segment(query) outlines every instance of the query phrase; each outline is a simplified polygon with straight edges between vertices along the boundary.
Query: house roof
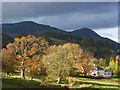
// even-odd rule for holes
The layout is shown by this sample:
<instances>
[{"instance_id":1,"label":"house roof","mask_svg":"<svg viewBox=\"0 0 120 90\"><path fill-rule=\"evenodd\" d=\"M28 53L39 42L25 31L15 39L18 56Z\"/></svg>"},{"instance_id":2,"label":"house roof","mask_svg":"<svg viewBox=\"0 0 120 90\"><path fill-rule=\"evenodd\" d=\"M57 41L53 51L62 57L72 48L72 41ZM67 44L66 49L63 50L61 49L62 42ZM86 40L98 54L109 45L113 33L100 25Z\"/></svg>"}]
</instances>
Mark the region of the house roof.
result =
<instances>
[{"instance_id":1,"label":"house roof","mask_svg":"<svg viewBox=\"0 0 120 90\"><path fill-rule=\"evenodd\" d=\"M97 69L100 70L105 70L103 68L97 65Z\"/></svg>"}]
</instances>

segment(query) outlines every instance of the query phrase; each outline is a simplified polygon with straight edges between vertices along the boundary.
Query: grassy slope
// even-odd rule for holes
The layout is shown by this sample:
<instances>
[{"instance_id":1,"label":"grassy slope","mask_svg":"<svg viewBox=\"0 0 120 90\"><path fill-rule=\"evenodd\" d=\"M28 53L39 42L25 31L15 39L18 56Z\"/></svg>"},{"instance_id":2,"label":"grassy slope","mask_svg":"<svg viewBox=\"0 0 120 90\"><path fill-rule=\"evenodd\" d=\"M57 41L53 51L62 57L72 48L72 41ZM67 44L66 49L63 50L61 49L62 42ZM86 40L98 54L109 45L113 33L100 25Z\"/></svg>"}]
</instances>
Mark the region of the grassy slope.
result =
<instances>
[{"instance_id":1,"label":"grassy slope","mask_svg":"<svg viewBox=\"0 0 120 90\"><path fill-rule=\"evenodd\" d=\"M25 80L13 78L2 78L2 87L5 88L40 88L41 87L39 82L33 81L34 80L28 81L30 80Z\"/></svg>"},{"instance_id":2,"label":"grassy slope","mask_svg":"<svg viewBox=\"0 0 120 90\"><path fill-rule=\"evenodd\" d=\"M54 38L49 38L52 40L58 42L64 42L66 41Z\"/></svg>"},{"instance_id":3,"label":"grassy slope","mask_svg":"<svg viewBox=\"0 0 120 90\"><path fill-rule=\"evenodd\" d=\"M60 45L61 44L66 43L66 41L54 38L50 38L51 41L52 39L52 43L56 45Z\"/></svg>"},{"instance_id":4,"label":"grassy slope","mask_svg":"<svg viewBox=\"0 0 120 90\"><path fill-rule=\"evenodd\" d=\"M40 85L40 81L41 83L40 79L34 79L30 81L29 79L24 80L22 79L18 76L16 77L17 76L13 76L9 77L3 77L2 80L2 87L5 88L54 88L52 87L56 88L60 88L61 85L61 87L63 86L64 88L64 85L67 85L67 87L72 88L88 88L86 87L91 88L117 88L115 89L120 88L120 86L116 81L115 83L114 79L102 79L100 80L96 79L84 78L76 77L72 77L71 80L72 82L69 84L60 84L52 83L52 85L50 84L46 86Z\"/></svg>"},{"instance_id":5,"label":"grassy slope","mask_svg":"<svg viewBox=\"0 0 120 90\"><path fill-rule=\"evenodd\" d=\"M24 79L26 80L20 78L20 76L12 76L8 77L2 77L2 88L54 88L52 87L57 88L61 88L61 86L50 85L48 86L41 85L41 80L39 79L35 79L31 80L28 78Z\"/></svg>"},{"instance_id":6,"label":"grassy slope","mask_svg":"<svg viewBox=\"0 0 120 90\"><path fill-rule=\"evenodd\" d=\"M92 84L92 88L120 88L120 87L119 83L114 81L115 80L109 79L97 79L96 81L96 79L82 78L77 78L79 79L86 82L86 83L91 84Z\"/></svg>"}]
</instances>

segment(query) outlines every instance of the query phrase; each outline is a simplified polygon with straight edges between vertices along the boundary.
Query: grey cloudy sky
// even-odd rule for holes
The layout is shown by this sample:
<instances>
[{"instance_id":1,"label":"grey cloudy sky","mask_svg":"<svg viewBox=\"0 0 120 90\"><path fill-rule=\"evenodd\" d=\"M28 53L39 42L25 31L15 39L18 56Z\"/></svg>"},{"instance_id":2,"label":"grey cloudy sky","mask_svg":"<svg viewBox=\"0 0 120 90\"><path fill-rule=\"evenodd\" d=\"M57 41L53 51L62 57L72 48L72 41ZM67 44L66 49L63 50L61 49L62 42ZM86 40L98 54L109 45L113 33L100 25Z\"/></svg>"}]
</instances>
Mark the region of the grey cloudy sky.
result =
<instances>
[{"instance_id":1,"label":"grey cloudy sky","mask_svg":"<svg viewBox=\"0 0 120 90\"><path fill-rule=\"evenodd\" d=\"M85 27L87 27L99 32L100 28L104 32L105 29L108 30L108 28L117 28L118 26L118 3L116 2L78 2L43 2L22 2L4 2L2 6L3 23L13 22L17 22L31 20L41 24L45 24L49 25L65 30L73 30ZM110 36L109 34L108 36Z\"/></svg>"}]
</instances>

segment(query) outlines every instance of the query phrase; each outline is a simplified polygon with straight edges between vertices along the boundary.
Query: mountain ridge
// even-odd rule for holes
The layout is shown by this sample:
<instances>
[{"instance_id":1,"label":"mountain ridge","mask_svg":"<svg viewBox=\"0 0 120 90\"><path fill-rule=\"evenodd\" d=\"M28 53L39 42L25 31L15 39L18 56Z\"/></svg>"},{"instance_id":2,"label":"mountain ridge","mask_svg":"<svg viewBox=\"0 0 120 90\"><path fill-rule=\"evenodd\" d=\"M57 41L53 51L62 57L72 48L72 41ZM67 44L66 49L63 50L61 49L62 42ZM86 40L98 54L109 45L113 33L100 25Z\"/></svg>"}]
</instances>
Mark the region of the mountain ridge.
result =
<instances>
[{"instance_id":1,"label":"mountain ridge","mask_svg":"<svg viewBox=\"0 0 120 90\"><path fill-rule=\"evenodd\" d=\"M2 24L2 28L3 34L13 37L16 37L22 33L30 34L35 35L40 35L46 32L56 32L61 33L72 34L85 37L99 39L104 40L108 40L114 44L118 46L120 45L120 44L108 38L103 37L101 36L91 29L87 28L83 28L74 30L75 31L68 32L61 29L55 28L57 27L52 27L49 25L39 24L35 22L31 21L21 21L23 22L13 23L4 23Z\"/></svg>"}]
</instances>

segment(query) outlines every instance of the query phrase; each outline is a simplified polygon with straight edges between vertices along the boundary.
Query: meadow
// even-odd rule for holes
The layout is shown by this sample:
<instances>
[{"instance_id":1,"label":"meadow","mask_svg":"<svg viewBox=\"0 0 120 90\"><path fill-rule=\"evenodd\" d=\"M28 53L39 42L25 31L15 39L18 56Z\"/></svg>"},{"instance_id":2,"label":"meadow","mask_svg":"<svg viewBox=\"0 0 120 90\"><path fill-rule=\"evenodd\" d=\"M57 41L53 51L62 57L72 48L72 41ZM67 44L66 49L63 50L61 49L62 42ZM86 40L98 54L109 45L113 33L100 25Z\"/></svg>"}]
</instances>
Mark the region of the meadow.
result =
<instances>
[{"instance_id":1,"label":"meadow","mask_svg":"<svg viewBox=\"0 0 120 90\"><path fill-rule=\"evenodd\" d=\"M101 79L93 79L89 78L77 77L67 77L66 80L62 80L60 84L54 83L56 82L51 82L49 81L43 84L41 83L41 79L37 79L29 80L31 79L27 77L26 79L20 79L22 78L18 75L14 75L7 77L8 76L3 76L2 79L2 86L3 90L5 88L65 88L70 89L74 88L85 89L96 89L94 88L101 89L120 89L119 79L117 78Z\"/></svg>"}]
</instances>

